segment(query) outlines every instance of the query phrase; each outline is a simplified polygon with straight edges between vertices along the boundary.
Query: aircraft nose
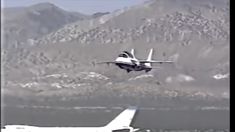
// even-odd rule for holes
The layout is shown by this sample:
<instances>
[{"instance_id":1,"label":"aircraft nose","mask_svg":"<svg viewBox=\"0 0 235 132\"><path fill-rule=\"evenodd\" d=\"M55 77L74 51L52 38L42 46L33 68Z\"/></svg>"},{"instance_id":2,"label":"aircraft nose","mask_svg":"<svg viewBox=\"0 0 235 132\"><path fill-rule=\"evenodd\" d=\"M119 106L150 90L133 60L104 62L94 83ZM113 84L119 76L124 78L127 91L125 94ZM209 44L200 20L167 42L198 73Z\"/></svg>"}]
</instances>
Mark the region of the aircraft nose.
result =
<instances>
[{"instance_id":1,"label":"aircraft nose","mask_svg":"<svg viewBox=\"0 0 235 132\"><path fill-rule=\"evenodd\" d=\"M120 58L116 58L115 60L116 62L120 61Z\"/></svg>"}]
</instances>

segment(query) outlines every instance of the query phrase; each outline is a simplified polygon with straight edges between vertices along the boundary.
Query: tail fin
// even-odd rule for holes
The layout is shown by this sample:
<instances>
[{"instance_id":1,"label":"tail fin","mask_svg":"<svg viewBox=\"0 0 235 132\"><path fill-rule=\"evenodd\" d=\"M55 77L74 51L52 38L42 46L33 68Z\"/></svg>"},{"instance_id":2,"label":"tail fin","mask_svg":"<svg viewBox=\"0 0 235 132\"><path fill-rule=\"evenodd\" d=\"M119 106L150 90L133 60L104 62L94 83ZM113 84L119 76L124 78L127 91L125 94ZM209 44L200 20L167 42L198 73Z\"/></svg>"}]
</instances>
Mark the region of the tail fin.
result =
<instances>
[{"instance_id":1,"label":"tail fin","mask_svg":"<svg viewBox=\"0 0 235 132\"><path fill-rule=\"evenodd\" d=\"M137 110L136 108L129 108L125 110L121 113L109 123L106 127L112 128L113 129L117 129L125 127L129 127L132 121Z\"/></svg>"},{"instance_id":2,"label":"tail fin","mask_svg":"<svg viewBox=\"0 0 235 132\"><path fill-rule=\"evenodd\" d=\"M152 60L153 48L151 48L148 56L147 61L151 61Z\"/></svg>"},{"instance_id":3,"label":"tail fin","mask_svg":"<svg viewBox=\"0 0 235 132\"><path fill-rule=\"evenodd\" d=\"M151 61L152 59L153 52L153 48L151 48L149 53L148 56L147 61ZM151 67L151 63L145 63L146 66Z\"/></svg>"},{"instance_id":4,"label":"tail fin","mask_svg":"<svg viewBox=\"0 0 235 132\"><path fill-rule=\"evenodd\" d=\"M131 54L132 54L135 59L136 57L135 56L134 49L131 49Z\"/></svg>"}]
</instances>

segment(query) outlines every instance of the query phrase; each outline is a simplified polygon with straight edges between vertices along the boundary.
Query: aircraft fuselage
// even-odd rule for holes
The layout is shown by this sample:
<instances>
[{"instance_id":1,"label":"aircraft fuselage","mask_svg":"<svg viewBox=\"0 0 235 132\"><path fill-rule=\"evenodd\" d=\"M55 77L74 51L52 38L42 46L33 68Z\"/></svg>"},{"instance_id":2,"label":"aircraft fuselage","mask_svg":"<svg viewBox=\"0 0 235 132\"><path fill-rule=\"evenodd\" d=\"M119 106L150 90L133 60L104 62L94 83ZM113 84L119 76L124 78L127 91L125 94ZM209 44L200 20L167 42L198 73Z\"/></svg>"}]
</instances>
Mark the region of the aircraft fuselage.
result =
<instances>
[{"instance_id":1,"label":"aircraft fuselage","mask_svg":"<svg viewBox=\"0 0 235 132\"><path fill-rule=\"evenodd\" d=\"M3 132L133 132L139 129L135 129L132 127L130 125L133 119L137 109L135 108L131 108L131 107L125 110L113 119L111 122L104 126L98 127L39 127L35 126L19 125L8 125L4 126L1 130Z\"/></svg>"},{"instance_id":2,"label":"aircraft fuselage","mask_svg":"<svg viewBox=\"0 0 235 132\"><path fill-rule=\"evenodd\" d=\"M105 127L36 127L26 126L22 126L18 128L14 128L2 129L3 132L53 132L51 131L60 132L112 132L114 131Z\"/></svg>"},{"instance_id":3,"label":"aircraft fuselage","mask_svg":"<svg viewBox=\"0 0 235 132\"><path fill-rule=\"evenodd\" d=\"M126 70L127 72L134 71L143 71L147 72L151 71L152 68L148 67L147 67L144 65L139 65L133 64L129 63L131 64L125 63L118 63L117 61L116 65L120 68Z\"/></svg>"}]
</instances>

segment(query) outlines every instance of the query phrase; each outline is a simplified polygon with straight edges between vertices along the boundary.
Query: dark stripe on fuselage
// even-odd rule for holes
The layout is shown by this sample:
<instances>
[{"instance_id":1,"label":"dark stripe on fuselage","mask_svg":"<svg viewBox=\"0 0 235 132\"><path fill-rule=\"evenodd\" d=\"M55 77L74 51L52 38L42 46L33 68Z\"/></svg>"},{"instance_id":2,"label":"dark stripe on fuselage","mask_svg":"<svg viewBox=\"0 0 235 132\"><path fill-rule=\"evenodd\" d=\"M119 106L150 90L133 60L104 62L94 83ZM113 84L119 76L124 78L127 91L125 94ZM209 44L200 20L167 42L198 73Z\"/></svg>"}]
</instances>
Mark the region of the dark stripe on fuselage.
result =
<instances>
[{"instance_id":1,"label":"dark stripe on fuselage","mask_svg":"<svg viewBox=\"0 0 235 132\"><path fill-rule=\"evenodd\" d=\"M139 66L131 64L117 63L115 63L119 68L132 71L140 71L144 70L148 72L149 71L153 68L146 67L145 65L143 65Z\"/></svg>"}]
</instances>

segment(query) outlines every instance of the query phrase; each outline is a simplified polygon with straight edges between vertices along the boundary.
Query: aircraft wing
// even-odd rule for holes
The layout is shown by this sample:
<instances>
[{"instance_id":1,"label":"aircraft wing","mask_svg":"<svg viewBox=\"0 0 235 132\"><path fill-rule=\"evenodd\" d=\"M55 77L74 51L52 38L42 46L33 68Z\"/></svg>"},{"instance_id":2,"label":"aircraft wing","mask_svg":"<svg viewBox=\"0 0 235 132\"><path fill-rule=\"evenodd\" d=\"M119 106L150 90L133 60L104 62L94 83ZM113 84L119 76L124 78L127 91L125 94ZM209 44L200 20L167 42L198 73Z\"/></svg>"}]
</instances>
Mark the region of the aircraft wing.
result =
<instances>
[{"instance_id":1,"label":"aircraft wing","mask_svg":"<svg viewBox=\"0 0 235 132\"><path fill-rule=\"evenodd\" d=\"M116 62L114 61L107 61L105 62L99 62L95 64L116 64Z\"/></svg>"},{"instance_id":2,"label":"aircraft wing","mask_svg":"<svg viewBox=\"0 0 235 132\"><path fill-rule=\"evenodd\" d=\"M138 62L143 63L161 63L159 64L166 63L173 63L173 61L152 61L142 60Z\"/></svg>"},{"instance_id":3,"label":"aircraft wing","mask_svg":"<svg viewBox=\"0 0 235 132\"><path fill-rule=\"evenodd\" d=\"M151 69L162 69L162 67L151 67Z\"/></svg>"}]
</instances>

